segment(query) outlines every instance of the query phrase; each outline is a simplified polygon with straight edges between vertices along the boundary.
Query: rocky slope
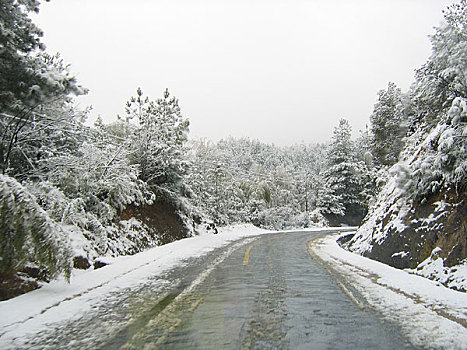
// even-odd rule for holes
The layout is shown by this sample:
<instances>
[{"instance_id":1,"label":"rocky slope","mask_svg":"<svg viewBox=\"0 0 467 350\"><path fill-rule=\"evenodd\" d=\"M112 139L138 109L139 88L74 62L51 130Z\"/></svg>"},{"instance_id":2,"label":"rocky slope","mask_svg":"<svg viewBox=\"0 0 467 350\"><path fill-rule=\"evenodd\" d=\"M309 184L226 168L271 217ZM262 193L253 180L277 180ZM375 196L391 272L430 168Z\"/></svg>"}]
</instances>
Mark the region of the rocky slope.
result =
<instances>
[{"instance_id":1,"label":"rocky slope","mask_svg":"<svg viewBox=\"0 0 467 350\"><path fill-rule=\"evenodd\" d=\"M467 181L466 174L467 164L465 148L465 140L467 136L467 103L465 99L454 100L452 107L443 120L420 140L407 148L401 160L389 170L390 178L379 194L369 213L353 238L341 240L341 245L352 251L401 269L410 269L414 273L436 280L450 288L467 292Z\"/></svg>"},{"instance_id":2,"label":"rocky slope","mask_svg":"<svg viewBox=\"0 0 467 350\"><path fill-rule=\"evenodd\" d=\"M355 236L350 241L341 243L349 250L398 268L409 269L414 273L436 280L453 289L467 291L466 270L467 272L467 214L466 195L465 191L458 193L455 189L451 189L432 194L424 204L415 203L406 197L406 195L392 182L386 186L386 190L378 198L378 204L367 217Z\"/></svg>"}]
</instances>

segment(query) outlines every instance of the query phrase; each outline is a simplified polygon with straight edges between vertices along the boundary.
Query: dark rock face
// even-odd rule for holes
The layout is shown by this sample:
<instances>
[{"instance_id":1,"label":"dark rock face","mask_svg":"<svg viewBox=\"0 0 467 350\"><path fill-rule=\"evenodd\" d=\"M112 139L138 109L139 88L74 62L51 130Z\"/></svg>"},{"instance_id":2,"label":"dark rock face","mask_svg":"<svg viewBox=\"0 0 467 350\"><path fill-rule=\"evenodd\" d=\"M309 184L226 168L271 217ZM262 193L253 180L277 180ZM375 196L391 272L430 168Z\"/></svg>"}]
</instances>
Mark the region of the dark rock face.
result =
<instances>
[{"instance_id":1,"label":"dark rock face","mask_svg":"<svg viewBox=\"0 0 467 350\"><path fill-rule=\"evenodd\" d=\"M22 268L21 273L25 274L25 275L37 280L42 281L49 282L49 278L47 274L47 269L38 267L36 266L26 266Z\"/></svg>"},{"instance_id":2,"label":"dark rock face","mask_svg":"<svg viewBox=\"0 0 467 350\"><path fill-rule=\"evenodd\" d=\"M21 275L22 274L16 274L0 273L0 301L6 300L39 288L40 286L36 281Z\"/></svg>"},{"instance_id":3,"label":"dark rock face","mask_svg":"<svg viewBox=\"0 0 467 350\"><path fill-rule=\"evenodd\" d=\"M444 267L451 267L461 264L467 257L467 196L466 192L458 193L456 189L452 188L432 194L421 203L406 201L407 206L403 209L395 203L401 199L403 194L396 196L388 196L381 201L379 213L368 216L354 238L341 244L350 250L400 269L408 268L415 269L421 263L431 256L433 251L437 247L437 256L442 259ZM364 226L368 220L369 225Z\"/></svg>"},{"instance_id":4,"label":"dark rock face","mask_svg":"<svg viewBox=\"0 0 467 350\"><path fill-rule=\"evenodd\" d=\"M400 232L390 231L385 241L380 244L375 244L366 256L383 262L398 268L413 268L429 257L432 251L437 247L441 248L439 256L444 259L444 266L451 266L456 265L467 258L467 207L465 203L465 196L461 199L453 190L432 195L423 205L414 204L412 209L406 215L404 223L407 227ZM442 212L437 211L440 202L446 203L446 209ZM392 256L402 251L409 253L404 256Z\"/></svg>"},{"instance_id":5,"label":"dark rock face","mask_svg":"<svg viewBox=\"0 0 467 350\"><path fill-rule=\"evenodd\" d=\"M95 260L93 265L94 269L98 269L108 265L108 264L99 260Z\"/></svg>"},{"instance_id":6,"label":"dark rock face","mask_svg":"<svg viewBox=\"0 0 467 350\"><path fill-rule=\"evenodd\" d=\"M346 247L346 246L348 243L355 235L354 233L350 233L340 237L339 238L337 241L338 244L342 247Z\"/></svg>"},{"instance_id":7,"label":"dark rock face","mask_svg":"<svg viewBox=\"0 0 467 350\"><path fill-rule=\"evenodd\" d=\"M85 270L89 268L91 265L87 258L86 258L82 256L75 256L73 259L73 267L77 269L81 269Z\"/></svg>"}]
</instances>

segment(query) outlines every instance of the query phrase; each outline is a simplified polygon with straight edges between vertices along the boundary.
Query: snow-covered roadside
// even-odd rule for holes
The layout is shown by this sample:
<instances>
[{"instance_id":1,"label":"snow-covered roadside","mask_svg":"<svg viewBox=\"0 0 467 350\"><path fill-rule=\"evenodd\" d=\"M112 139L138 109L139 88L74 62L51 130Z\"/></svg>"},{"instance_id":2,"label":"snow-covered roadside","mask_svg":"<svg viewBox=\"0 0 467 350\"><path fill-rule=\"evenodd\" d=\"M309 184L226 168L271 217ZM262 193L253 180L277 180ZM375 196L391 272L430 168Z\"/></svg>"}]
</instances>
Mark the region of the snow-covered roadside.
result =
<instances>
[{"instance_id":1,"label":"snow-covered roadside","mask_svg":"<svg viewBox=\"0 0 467 350\"><path fill-rule=\"evenodd\" d=\"M216 249L227 245L232 242L246 237L270 233L270 231L263 230L250 225L238 225L221 229L218 235L208 234L192 237L161 246L152 248L132 256L124 256L113 259L109 265L97 270L74 271L70 284L63 280L57 280L45 285L39 289L0 303L0 349L7 349L12 340L19 339L27 334L32 334L47 330L47 325L77 317L87 312L91 307L95 307L103 296L115 291L141 284L148 280L180 264L183 260L202 256Z\"/></svg>"},{"instance_id":2,"label":"snow-covered roadside","mask_svg":"<svg viewBox=\"0 0 467 350\"><path fill-rule=\"evenodd\" d=\"M458 292L447 288L433 281L361 256L342 249L336 242L338 235L331 235L309 242L309 250L311 254L321 260L338 281L342 282L342 287L357 304L359 297L354 297L347 286L352 286L370 305L381 313L385 319L400 325L402 330L414 345L418 347L441 349L467 349L467 293Z\"/></svg>"}]
</instances>

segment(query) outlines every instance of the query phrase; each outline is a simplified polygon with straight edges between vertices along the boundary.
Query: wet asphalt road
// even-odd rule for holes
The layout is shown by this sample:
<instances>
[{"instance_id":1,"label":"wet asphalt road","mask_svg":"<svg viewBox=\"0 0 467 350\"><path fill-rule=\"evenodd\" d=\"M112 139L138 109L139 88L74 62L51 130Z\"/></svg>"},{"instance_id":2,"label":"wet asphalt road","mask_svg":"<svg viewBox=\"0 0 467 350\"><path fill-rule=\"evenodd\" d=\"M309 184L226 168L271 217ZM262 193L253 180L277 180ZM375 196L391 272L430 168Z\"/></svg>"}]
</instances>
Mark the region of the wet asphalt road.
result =
<instances>
[{"instance_id":1,"label":"wet asphalt road","mask_svg":"<svg viewBox=\"0 0 467 350\"><path fill-rule=\"evenodd\" d=\"M289 233L263 236L235 243L199 259L186 261L186 265L171 271L164 276L135 290L122 291L108 296L108 301L80 319L57 327L48 334L38 337L28 344L33 348L55 348L63 346L80 349L297 349L406 349L411 347L399 333L397 327L383 320L369 309L362 309L355 305L320 264L310 257L306 247L306 242L324 233Z\"/></svg>"}]
</instances>

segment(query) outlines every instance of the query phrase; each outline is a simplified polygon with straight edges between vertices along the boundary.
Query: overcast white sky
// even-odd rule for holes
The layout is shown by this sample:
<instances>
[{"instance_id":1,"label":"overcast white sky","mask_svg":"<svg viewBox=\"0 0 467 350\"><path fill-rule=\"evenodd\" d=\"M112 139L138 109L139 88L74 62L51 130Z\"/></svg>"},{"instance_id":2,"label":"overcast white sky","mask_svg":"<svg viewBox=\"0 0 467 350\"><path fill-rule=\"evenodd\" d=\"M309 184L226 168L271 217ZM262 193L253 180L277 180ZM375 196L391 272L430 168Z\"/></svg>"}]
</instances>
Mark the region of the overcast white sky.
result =
<instances>
[{"instance_id":1,"label":"overcast white sky","mask_svg":"<svg viewBox=\"0 0 467 350\"><path fill-rule=\"evenodd\" d=\"M89 95L79 99L81 106L93 105L93 117L99 114L108 122L115 120L117 114L123 114L125 103L139 87L152 99L161 97L166 87L179 99L183 114L191 120L191 137L204 137L214 140L228 136L246 136L278 144L321 142L330 139L334 127L342 116L350 121L356 133L367 124L379 89L385 88L390 80L406 91L413 80L413 71L425 62L432 51L428 37L442 19L442 11L452 0L149 0L53 0L41 5L41 13L33 19L45 33L44 40L49 53L60 52L84 86L90 89Z\"/></svg>"}]
</instances>

